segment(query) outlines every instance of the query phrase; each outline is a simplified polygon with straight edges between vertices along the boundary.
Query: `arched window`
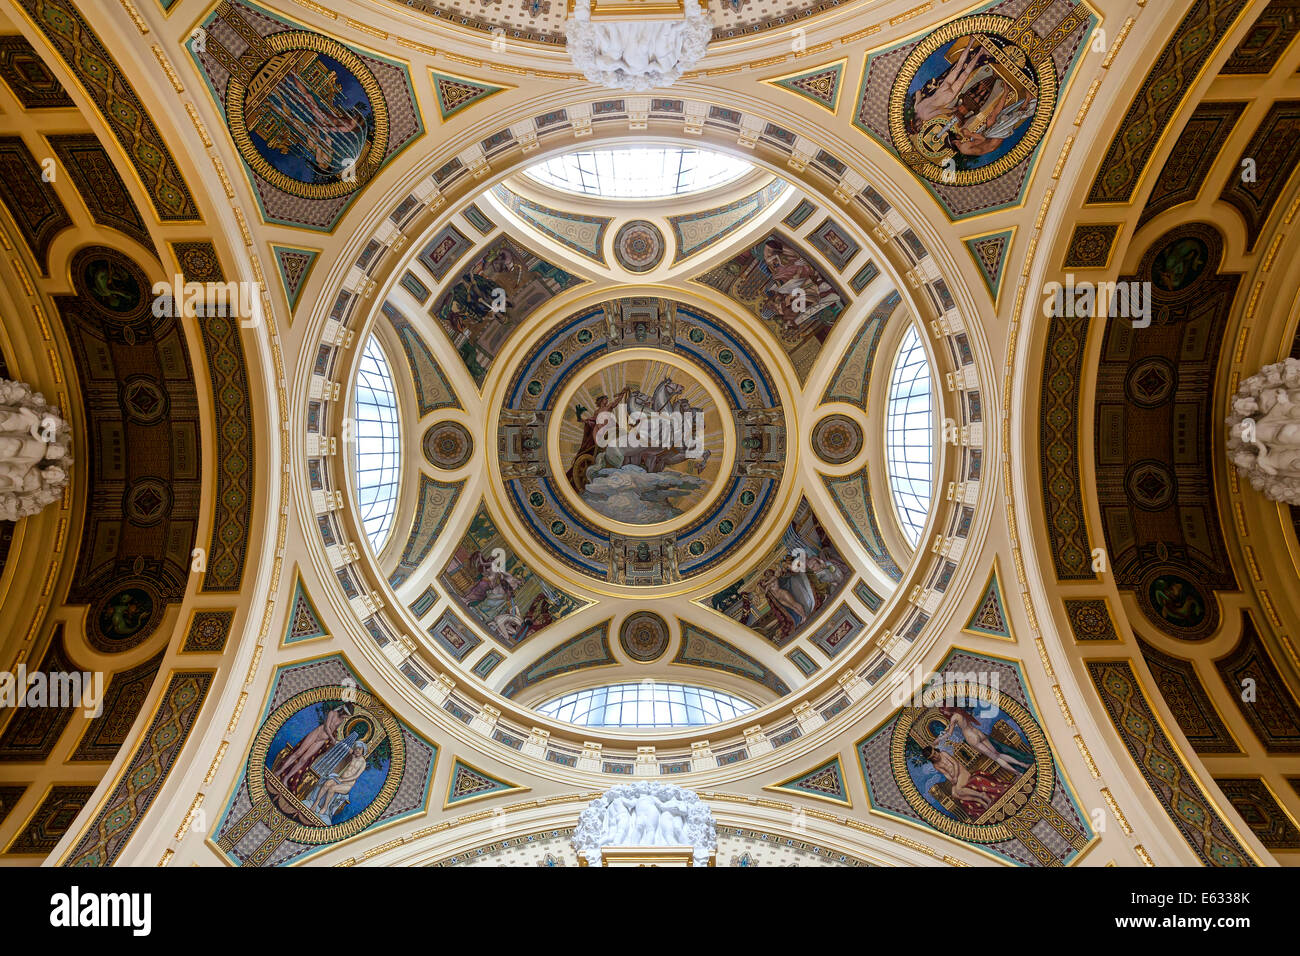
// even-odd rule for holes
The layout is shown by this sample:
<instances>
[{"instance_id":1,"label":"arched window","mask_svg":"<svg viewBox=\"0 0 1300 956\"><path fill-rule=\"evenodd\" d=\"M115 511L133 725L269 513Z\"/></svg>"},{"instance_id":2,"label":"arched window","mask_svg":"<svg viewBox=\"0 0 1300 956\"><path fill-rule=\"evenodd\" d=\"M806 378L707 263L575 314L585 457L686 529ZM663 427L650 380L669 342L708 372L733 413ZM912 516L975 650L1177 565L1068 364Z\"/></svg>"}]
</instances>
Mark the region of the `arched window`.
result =
<instances>
[{"instance_id":1,"label":"arched window","mask_svg":"<svg viewBox=\"0 0 1300 956\"><path fill-rule=\"evenodd\" d=\"M387 360L376 337L371 336L365 346L357 375L354 406L355 468L356 489L362 524L376 554L380 553L388 536L396 509L401 465L401 446L396 395Z\"/></svg>"},{"instance_id":2,"label":"arched window","mask_svg":"<svg viewBox=\"0 0 1300 956\"><path fill-rule=\"evenodd\" d=\"M620 683L572 692L536 708L542 713L557 720L588 727L612 727L640 729L699 726L723 722L754 711L754 706L747 701L723 692L698 686L646 681L634 683Z\"/></svg>"},{"instance_id":3,"label":"arched window","mask_svg":"<svg viewBox=\"0 0 1300 956\"><path fill-rule=\"evenodd\" d=\"M904 534L914 546L918 544L929 514L932 499L934 450L932 409L933 389L928 359L914 325L904 335L892 373L887 404L886 438L888 479L895 511Z\"/></svg>"},{"instance_id":4,"label":"arched window","mask_svg":"<svg viewBox=\"0 0 1300 956\"><path fill-rule=\"evenodd\" d=\"M732 182L754 167L743 159L703 149L675 146L625 146L580 150L553 157L526 169L526 175L543 184L575 193L606 198L661 198L702 191Z\"/></svg>"}]
</instances>

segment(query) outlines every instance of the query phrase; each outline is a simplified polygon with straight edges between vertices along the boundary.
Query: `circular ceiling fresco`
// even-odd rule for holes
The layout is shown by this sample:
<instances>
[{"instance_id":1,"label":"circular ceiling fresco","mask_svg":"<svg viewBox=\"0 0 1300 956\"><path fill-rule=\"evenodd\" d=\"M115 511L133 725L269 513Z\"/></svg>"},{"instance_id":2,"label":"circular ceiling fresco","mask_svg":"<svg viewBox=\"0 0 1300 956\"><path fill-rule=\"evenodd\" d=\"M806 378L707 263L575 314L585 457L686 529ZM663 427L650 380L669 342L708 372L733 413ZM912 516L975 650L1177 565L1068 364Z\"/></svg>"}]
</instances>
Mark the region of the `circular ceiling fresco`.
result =
<instances>
[{"instance_id":1,"label":"circular ceiling fresco","mask_svg":"<svg viewBox=\"0 0 1300 956\"><path fill-rule=\"evenodd\" d=\"M513 365L517 369L505 391L497 425L499 478L507 500L538 546L568 567L598 581L635 586L666 585L705 573L744 545L761 524L776 497L787 463L787 418L768 367L740 334L715 316L672 299L629 296L600 302L551 325Z\"/></svg>"}]
</instances>

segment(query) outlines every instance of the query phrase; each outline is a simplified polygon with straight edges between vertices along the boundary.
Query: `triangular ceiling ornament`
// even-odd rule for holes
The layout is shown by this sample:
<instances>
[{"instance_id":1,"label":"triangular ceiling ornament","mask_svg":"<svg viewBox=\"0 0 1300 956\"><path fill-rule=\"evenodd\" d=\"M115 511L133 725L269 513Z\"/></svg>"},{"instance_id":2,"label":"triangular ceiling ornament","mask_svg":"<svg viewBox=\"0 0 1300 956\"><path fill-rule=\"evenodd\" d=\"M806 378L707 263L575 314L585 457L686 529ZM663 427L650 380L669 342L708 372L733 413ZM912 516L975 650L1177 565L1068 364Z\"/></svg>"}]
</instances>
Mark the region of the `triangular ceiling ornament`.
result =
<instances>
[{"instance_id":1,"label":"triangular ceiling ornament","mask_svg":"<svg viewBox=\"0 0 1300 956\"><path fill-rule=\"evenodd\" d=\"M319 251L284 246L272 245L272 249L291 313L295 310L302 291L319 254Z\"/></svg>"},{"instance_id":2,"label":"triangular ceiling ornament","mask_svg":"<svg viewBox=\"0 0 1300 956\"><path fill-rule=\"evenodd\" d=\"M996 560L992 568L982 596L963 629L967 633L1007 640L1014 640L1007 615Z\"/></svg>"},{"instance_id":3,"label":"triangular ceiling ornament","mask_svg":"<svg viewBox=\"0 0 1300 956\"><path fill-rule=\"evenodd\" d=\"M962 240L974 260L996 307L999 297L1006 260L1014 238L1015 231L1014 227L1008 230L974 237Z\"/></svg>"},{"instance_id":4,"label":"triangular ceiling ornament","mask_svg":"<svg viewBox=\"0 0 1300 956\"><path fill-rule=\"evenodd\" d=\"M843 76L847 61L846 58L831 63L779 77L763 80L763 83L782 89L808 99L832 113L836 112L840 96Z\"/></svg>"},{"instance_id":5,"label":"triangular ceiling ornament","mask_svg":"<svg viewBox=\"0 0 1300 956\"><path fill-rule=\"evenodd\" d=\"M442 121L445 122L457 113L495 94L515 87L508 85L497 85L485 83L431 69L430 72Z\"/></svg>"},{"instance_id":6,"label":"triangular ceiling ornament","mask_svg":"<svg viewBox=\"0 0 1300 956\"><path fill-rule=\"evenodd\" d=\"M330 636L321 621L319 613L307 593L302 580L300 572L296 572L294 587L290 603L289 623L282 641L283 646Z\"/></svg>"},{"instance_id":7,"label":"triangular ceiling ornament","mask_svg":"<svg viewBox=\"0 0 1300 956\"><path fill-rule=\"evenodd\" d=\"M463 761L458 756L453 763L447 792L443 809L459 804L466 803L506 793L526 791L530 788L498 779L490 774Z\"/></svg>"},{"instance_id":8,"label":"triangular ceiling ornament","mask_svg":"<svg viewBox=\"0 0 1300 956\"><path fill-rule=\"evenodd\" d=\"M786 792L822 800L852 808L851 799L846 788L844 775L839 754L811 769L777 784L766 786L765 790Z\"/></svg>"}]
</instances>

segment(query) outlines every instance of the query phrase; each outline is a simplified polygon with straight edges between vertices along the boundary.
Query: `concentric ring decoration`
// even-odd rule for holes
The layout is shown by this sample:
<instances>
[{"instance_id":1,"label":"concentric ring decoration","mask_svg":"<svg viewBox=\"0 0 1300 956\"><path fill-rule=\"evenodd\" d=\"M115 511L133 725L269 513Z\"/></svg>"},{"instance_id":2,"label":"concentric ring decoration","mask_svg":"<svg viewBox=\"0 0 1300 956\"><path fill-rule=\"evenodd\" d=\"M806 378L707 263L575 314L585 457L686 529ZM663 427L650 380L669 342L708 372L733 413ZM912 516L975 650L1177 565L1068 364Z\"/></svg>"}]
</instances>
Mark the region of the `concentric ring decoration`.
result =
<instances>
[{"instance_id":1,"label":"concentric ring decoration","mask_svg":"<svg viewBox=\"0 0 1300 956\"><path fill-rule=\"evenodd\" d=\"M1056 108L1059 80L1049 44L1037 42L1027 47L1021 46L1013 19L997 14L980 14L949 21L925 37L905 58L892 87L889 105L889 128L891 140L903 161L915 172L933 183L963 186L989 182L1006 173L1030 156L1043 138ZM954 120L939 116L923 121L916 134L908 133L907 120L909 113L915 118L917 109L910 85L928 59L950 44L954 44L950 57L956 53L956 41L964 40L969 44L978 43L999 70L1013 76L1022 76L1037 95L1032 117L1023 133L1018 129L1004 136L1019 138L1005 153L988 164L965 170L956 167L955 152L947 140Z\"/></svg>"},{"instance_id":2,"label":"concentric ring decoration","mask_svg":"<svg viewBox=\"0 0 1300 956\"><path fill-rule=\"evenodd\" d=\"M551 557L593 579L614 583L656 585L692 578L718 565L759 529L776 498L787 464L785 449L786 416L770 371L741 335L709 313L669 299L631 297L600 302L554 324L515 365L517 370L505 393L497 424L499 453L496 460L507 501L530 535ZM720 398L723 427L735 429L728 473L719 475L707 508L682 525L644 528L613 522L574 507L566 475L556 474L546 439L552 418L573 413L559 404L574 380L622 349L630 358L655 357L688 370ZM658 568L657 572L635 570L641 564Z\"/></svg>"},{"instance_id":3,"label":"concentric ring decoration","mask_svg":"<svg viewBox=\"0 0 1300 956\"><path fill-rule=\"evenodd\" d=\"M1046 804L1050 802L1056 779L1054 760L1044 731L1030 711L1007 693L987 685L966 681L936 685L939 704L961 701L999 709L1013 720L1024 733L1034 761L980 819L987 817L989 822L972 824L958 821L935 807L917 790L907 766L907 744L914 724L928 712L928 706L906 708L896 722L891 740L890 757L893 776L909 806L929 825L940 832L966 842L995 843L1016 838L1016 827L1010 821L1032 801ZM922 704L928 703L926 691L922 691Z\"/></svg>"},{"instance_id":4,"label":"concentric ring decoration","mask_svg":"<svg viewBox=\"0 0 1300 956\"><path fill-rule=\"evenodd\" d=\"M617 230L613 242L614 255L620 265L629 272L639 274L651 271L662 262L666 248L666 242L662 232L654 223L644 220L632 220L625 223Z\"/></svg>"},{"instance_id":5,"label":"concentric ring decoration","mask_svg":"<svg viewBox=\"0 0 1300 956\"><path fill-rule=\"evenodd\" d=\"M255 173L276 188L303 199L331 199L349 195L364 186L381 166L388 148L389 116L382 89L376 77L356 54L332 38L308 31L288 30L265 37L263 42L272 50L272 55L253 75L252 86L237 72L232 73L226 92L225 105L230 132L240 155ZM373 112L373 129L359 154L352 159L350 172L325 182L307 183L278 170L264 157L252 138L246 113L250 95L259 97L265 94L267 85L280 82L283 69L267 69L275 61L299 52L327 56L348 71L361 87ZM260 78L263 84L262 88L253 88ZM276 64L287 68L289 64Z\"/></svg>"},{"instance_id":6,"label":"concentric ring decoration","mask_svg":"<svg viewBox=\"0 0 1300 956\"><path fill-rule=\"evenodd\" d=\"M270 714L259 729L250 751L247 774L248 788L253 807L269 803L269 812L291 827L285 840L310 845L320 845L338 842L359 834L377 821L396 793L404 772L406 760L405 742L398 721L378 699L354 686L335 685L319 687L303 692L285 701ZM275 807L266 786L267 760L271 742L284 724L308 706L344 701L364 709L379 720L390 746L391 762L385 782L370 804L357 815L341 823L324 827L315 827L293 821Z\"/></svg>"}]
</instances>

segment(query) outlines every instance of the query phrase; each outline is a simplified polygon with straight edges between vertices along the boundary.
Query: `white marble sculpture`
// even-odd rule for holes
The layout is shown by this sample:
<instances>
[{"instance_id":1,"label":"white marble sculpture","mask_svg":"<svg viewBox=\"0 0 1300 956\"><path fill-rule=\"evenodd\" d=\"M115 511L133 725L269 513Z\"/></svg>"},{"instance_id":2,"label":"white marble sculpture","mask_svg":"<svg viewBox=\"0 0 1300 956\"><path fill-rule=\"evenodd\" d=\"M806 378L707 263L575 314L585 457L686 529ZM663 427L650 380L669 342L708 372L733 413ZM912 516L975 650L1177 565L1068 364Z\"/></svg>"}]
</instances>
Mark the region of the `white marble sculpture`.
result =
<instances>
[{"instance_id":1,"label":"white marble sculpture","mask_svg":"<svg viewBox=\"0 0 1300 956\"><path fill-rule=\"evenodd\" d=\"M1231 414L1228 418L1227 451L1231 461L1254 488L1273 500L1300 506L1300 360L1288 358L1281 362L1270 365L1242 381L1231 406Z\"/></svg>"},{"instance_id":2,"label":"white marble sculpture","mask_svg":"<svg viewBox=\"0 0 1300 956\"><path fill-rule=\"evenodd\" d=\"M572 60L589 81L620 90L643 91L671 85L687 70L692 69L704 55L713 31L713 20L696 0L687 0L683 19L647 19L596 21L591 20L591 0L576 0L572 16L566 23L567 46Z\"/></svg>"},{"instance_id":3,"label":"white marble sculpture","mask_svg":"<svg viewBox=\"0 0 1300 956\"><path fill-rule=\"evenodd\" d=\"M640 782L614 787L588 805L581 815L571 842L575 851L592 865L601 865L601 848L613 846L692 846L694 865L705 866L717 847L716 827L710 810L694 792L678 786L656 782Z\"/></svg>"},{"instance_id":4,"label":"white marble sculpture","mask_svg":"<svg viewBox=\"0 0 1300 956\"><path fill-rule=\"evenodd\" d=\"M71 432L58 410L24 383L0 378L0 520L14 521L35 514L62 496L72 461L69 452Z\"/></svg>"}]
</instances>

